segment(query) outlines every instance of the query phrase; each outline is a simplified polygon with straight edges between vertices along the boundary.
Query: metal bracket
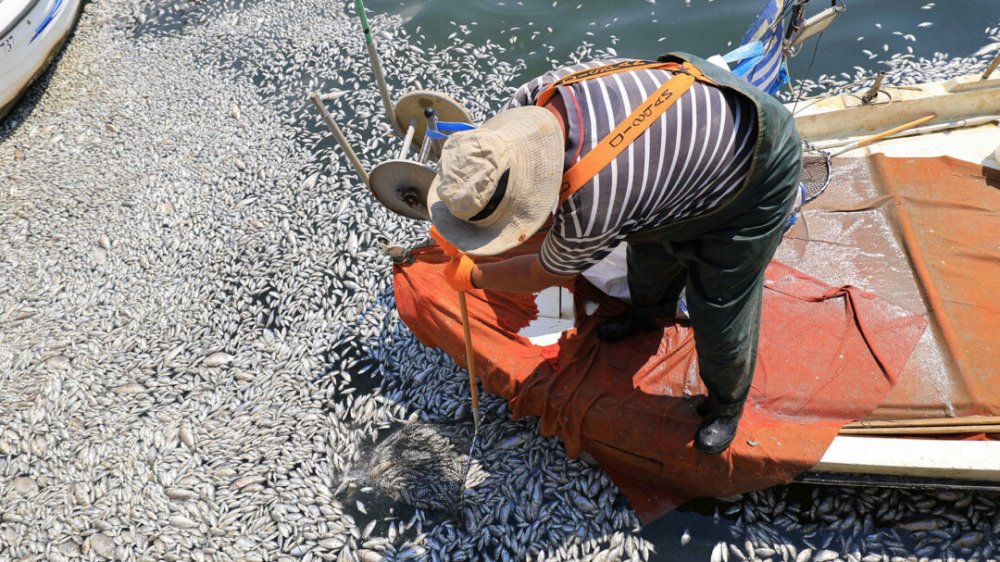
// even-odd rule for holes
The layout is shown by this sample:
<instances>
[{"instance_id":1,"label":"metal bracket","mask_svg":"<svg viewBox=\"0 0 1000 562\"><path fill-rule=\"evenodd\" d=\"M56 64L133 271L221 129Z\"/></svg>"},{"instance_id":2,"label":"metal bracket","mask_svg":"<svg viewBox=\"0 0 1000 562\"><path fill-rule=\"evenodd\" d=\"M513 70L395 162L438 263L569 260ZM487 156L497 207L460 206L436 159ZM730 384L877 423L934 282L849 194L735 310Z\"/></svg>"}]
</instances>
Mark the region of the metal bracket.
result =
<instances>
[{"instance_id":1,"label":"metal bracket","mask_svg":"<svg viewBox=\"0 0 1000 562\"><path fill-rule=\"evenodd\" d=\"M830 7L809 18L804 18L805 2L796 4L793 12L793 16L784 39L784 50L791 56L796 56L803 42L816 35L826 31L846 9L842 2L834 0Z\"/></svg>"},{"instance_id":2,"label":"metal bracket","mask_svg":"<svg viewBox=\"0 0 1000 562\"><path fill-rule=\"evenodd\" d=\"M885 71L879 71L876 76L874 84L869 89L861 98L864 104L872 104L877 98L881 90L881 86L885 76Z\"/></svg>"},{"instance_id":3,"label":"metal bracket","mask_svg":"<svg viewBox=\"0 0 1000 562\"><path fill-rule=\"evenodd\" d=\"M408 265L414 263L415 259L412 255L410 249L393 243L389 240L381 237L379 245L380 250L391 259L394 265Z\"/></svg>"}]
</instances>

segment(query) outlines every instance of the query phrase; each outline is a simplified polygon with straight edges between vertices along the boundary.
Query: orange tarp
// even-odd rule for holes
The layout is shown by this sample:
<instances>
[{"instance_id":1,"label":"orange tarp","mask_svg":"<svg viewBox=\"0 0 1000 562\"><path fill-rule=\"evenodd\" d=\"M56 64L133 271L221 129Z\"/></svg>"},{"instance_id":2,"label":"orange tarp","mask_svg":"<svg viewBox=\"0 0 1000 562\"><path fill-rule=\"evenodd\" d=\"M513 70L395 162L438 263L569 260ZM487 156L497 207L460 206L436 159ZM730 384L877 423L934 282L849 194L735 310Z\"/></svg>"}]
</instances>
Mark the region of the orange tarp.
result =
<instances>
[{"instance_id":1,"label":"orange tarp","mask_svg":"<svg viewBox=\"0 0 1000 562\"><path fill-rule=\"evenodd\" d=\"M586 451L596 458L628 498L640 517L647 522L685 501L698 496L727 496L786 482L816 464L843 424L867 416L893 387L925 326L925 318L892 306L854 287L832 287L774 261L767 271L760 350L754 382L738 435L730 449L714 457L700 454L693 448L693 435L699 422L692 397L706 393L698 377L691 329L682 322L617 344L600 343L595 332L599 322L624 310L622 303L603 295L583 280L576 284L577 326L552 347L538 347L517 334L537 313L531 296L476 290L467 295L478 374L486 391L508 397L516 418L538 415L543 433L560 435L570 456ZM399 314L422 343L443 349L461 365L465 365L463 334L456 295L442 279L443 256L433 247L415 251L416 263L394 268L395 290ZM589 317L582 308L587 300L600 304ZM537 248L537 238L517 249L519 253Z\"/></svg>"},{"instance_id":2,"label":"orange tarp","mask_svg":"<svg viewBox=\"0 0 1000 562\"><path fill-rule=\"evenodd\" d=\"M1000 385L996 384L1000 357L1000 172L949 157L921 158L893 158L877 155L869 159L844 159L837 162L829 189L808 207L806 226L792 231L779 251L779 258L797 269L811 273L829 283L858 285L895 305L930 318L932 327L922 337L898 384L868 419L900 419L1000 415Z\"/></svg>"},{"instance_id":3,"label":"orange tarp","mask_svg":"<svg viewBox=\"0 0 1000 562\"><path fill-rule=\"evenodd\" d=\"M878 180L890 196L907 253L951 363L954 415L1000 415L1000 387L997 383L1000 363L1000 174L969 163L949 158L896 159L880 157L875 160ZM908 403L927 390L906 385L901 391L909 393Z\"/></svg>"}]
</instances>

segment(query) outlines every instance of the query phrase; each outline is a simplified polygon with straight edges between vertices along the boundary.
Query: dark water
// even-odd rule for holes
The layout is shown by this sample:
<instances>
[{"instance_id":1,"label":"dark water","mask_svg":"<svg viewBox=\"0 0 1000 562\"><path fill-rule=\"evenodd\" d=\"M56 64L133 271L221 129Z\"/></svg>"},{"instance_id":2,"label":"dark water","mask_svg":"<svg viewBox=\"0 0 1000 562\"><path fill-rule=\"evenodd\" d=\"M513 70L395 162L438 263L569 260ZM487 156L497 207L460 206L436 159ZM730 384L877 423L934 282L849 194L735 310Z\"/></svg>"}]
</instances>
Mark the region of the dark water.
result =
<instances>
[{"instance_id":1,"label":"dark water","mask_svg":"<svg viewBox=\"0 0 1000 562\"><path fill-rule=\"evenodd\" d=\"M490 39L508 47L506 61L524 60L527 78L551 69L548 59L565 61L580 44L589 43L598 48L612 47L622 56L649 58L670 50L682 50L704 57L734 49L764 2L741 0L455 0L424 0L420 2L400 2L396 0L369 0L365 6L371 14L401 14L408 31L425 35L424 48L449 44L448 36L464 25L471 31L465 40L478 44ZM854 75L858 66L871 74L885 68L883 62L895 54L932 59L937 52L953 57L969 57L989 41L983 30L1000 22L1000 3L996 0L966 0L935 2L922 0L847 0L845 14L817 41L810 41L798 56L791 59L788 68L793 79L844 74ZM810 3L810 14L830 4L816 0Z\"/></svg>"}]
</instances>

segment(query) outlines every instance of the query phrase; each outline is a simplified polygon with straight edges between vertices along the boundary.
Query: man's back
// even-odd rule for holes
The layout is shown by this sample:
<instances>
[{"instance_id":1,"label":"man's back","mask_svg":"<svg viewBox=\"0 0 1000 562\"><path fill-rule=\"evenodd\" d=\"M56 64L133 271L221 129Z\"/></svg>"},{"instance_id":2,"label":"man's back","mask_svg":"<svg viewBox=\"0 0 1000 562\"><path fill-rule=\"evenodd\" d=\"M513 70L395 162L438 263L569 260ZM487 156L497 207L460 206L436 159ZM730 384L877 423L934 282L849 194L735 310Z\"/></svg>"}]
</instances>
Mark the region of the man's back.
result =
<instances>
[{"instance_id":1,"label":"man's back","mask_svg":"<svg viewBox=\"0 0 1000 562\"><path fill-rule=\"evenodd\" d=\"M598 262L630 233L712 211L738 189L748 172L756 138L756 114L753 104L740 95L697 82L673 107L588 184L560 206L540 256L544 267L554 273L571 276ZM663 70L635 70L600 77L557 88L566 106L567 144L564 167L569 168L600 141L673 74ZM554 70L520 87L506 107L531 105L548 84L571 72L616 61L604 60Z\"/></svg>"}]
</instances>

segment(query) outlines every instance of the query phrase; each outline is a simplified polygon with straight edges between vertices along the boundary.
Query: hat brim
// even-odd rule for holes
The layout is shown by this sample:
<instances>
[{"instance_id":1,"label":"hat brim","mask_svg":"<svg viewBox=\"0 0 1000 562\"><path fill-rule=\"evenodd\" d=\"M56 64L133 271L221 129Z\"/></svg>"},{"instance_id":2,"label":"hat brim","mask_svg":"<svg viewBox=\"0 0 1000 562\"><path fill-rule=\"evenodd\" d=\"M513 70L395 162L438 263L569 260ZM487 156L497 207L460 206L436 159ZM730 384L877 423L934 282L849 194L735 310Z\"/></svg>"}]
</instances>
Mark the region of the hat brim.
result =
<instances>
[{"instance_id":1,"label":"hat brim","mask_svg":"<svg viewBox=\"0 0 1000 562\"><path fill-rule=\"evenodd\" d=\"M505 201L495 212L503 213L484 226L463 220L453 215L437 193L441 175L435 177L427 195L427 204L431 220L445 238L464 252L471 255L488 256L502 253L521 244L541 228L555 209L558 202L564 157L564 137L558 121L546 108L527 106L504 111L484 123L480 128L492 130L511 144L512 160ZM443 150L449 149L446 141Z\"/></svg>"},{"instance_id":2,"label":"hat brim","mask_svg":"<svg viewBox=\"0 0 1000 562\"><path fill-rule=\"evenodd\" d=\"M390 160L380 164L371 170L369 177L369 187L377 199L386 207L396 213L417 220L430 220L430 215L427 209L427 196L436 174L433 170L416 162L407 160Z\"/></svg>"}]
</instances>

